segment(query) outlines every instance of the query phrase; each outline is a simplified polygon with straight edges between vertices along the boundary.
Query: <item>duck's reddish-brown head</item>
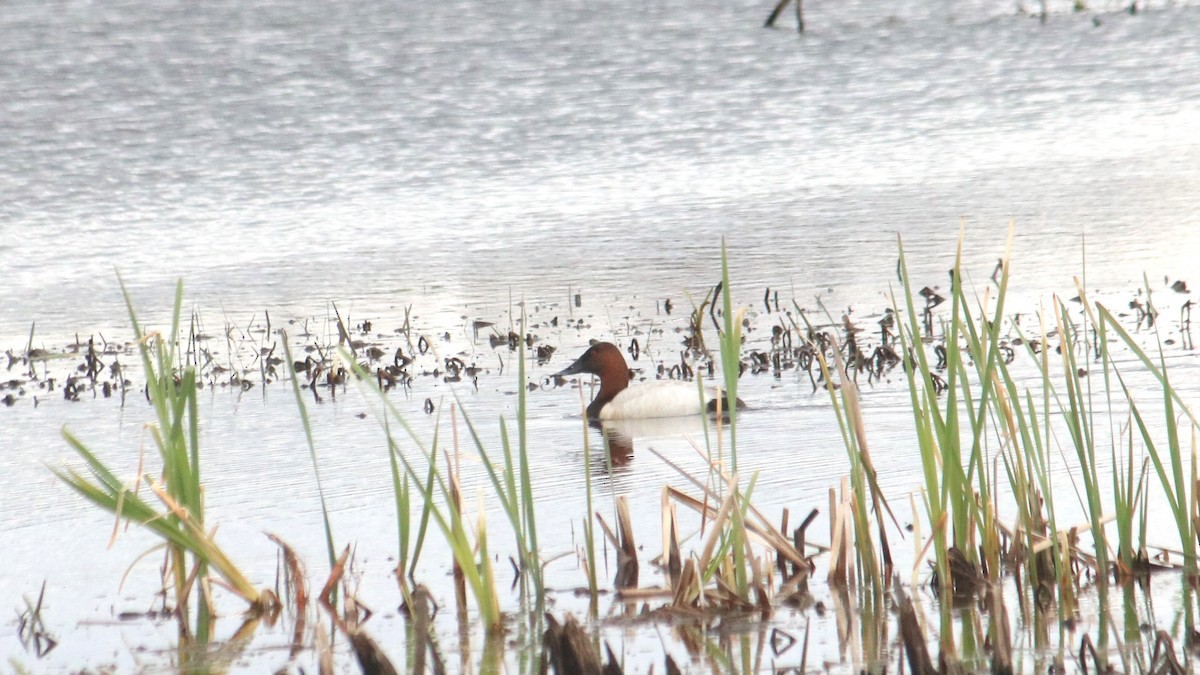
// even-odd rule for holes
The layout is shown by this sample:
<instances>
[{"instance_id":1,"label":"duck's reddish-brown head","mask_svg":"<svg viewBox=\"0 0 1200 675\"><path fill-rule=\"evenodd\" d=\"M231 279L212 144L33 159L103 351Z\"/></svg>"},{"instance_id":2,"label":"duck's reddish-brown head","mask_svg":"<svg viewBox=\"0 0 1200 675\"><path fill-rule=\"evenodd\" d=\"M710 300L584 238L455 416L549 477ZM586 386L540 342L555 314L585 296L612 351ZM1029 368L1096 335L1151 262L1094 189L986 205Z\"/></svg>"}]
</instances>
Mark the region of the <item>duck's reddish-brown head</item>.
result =
<instances>
[{"instance_id":1,"label":"duck's reddish-brown head","mask_svg":"<svg viewBox=\"0 0 1200 675\"><path fill-rule=\"evenodd\" d=\"M598 418L600 409L628 386L630 379L630 372L620 351L615 345L607 342L594 343L578 360L555 375L566 376L584 373L596 375L600 378L601 385L596 397L588 407L587 413L590 418Z\"/></svg>"}]
</instances>

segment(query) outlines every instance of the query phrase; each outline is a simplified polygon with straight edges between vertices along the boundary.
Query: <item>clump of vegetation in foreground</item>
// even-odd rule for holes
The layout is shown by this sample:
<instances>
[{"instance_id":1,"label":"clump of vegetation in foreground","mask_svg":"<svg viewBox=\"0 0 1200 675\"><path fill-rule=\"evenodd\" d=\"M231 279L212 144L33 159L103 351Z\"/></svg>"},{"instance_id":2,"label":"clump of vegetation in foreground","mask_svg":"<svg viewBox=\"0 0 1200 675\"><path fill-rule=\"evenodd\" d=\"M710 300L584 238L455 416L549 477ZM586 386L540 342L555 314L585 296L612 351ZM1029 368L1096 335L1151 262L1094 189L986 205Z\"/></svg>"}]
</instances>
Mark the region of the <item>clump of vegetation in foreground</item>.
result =
<instances>
[{"instance_id":1,"label":"clump of vegetation in foreground","mask_svg":"<svg viewBox=\"0 0 1200 675\"><path fill-rule=\"evenodd\" d=\"M125 295L130 318L138 343L146 379L147 395L157 417L150 429L163 467L159 475L141 473L128 484L116 476L86 444L65 429L62 435L84 461L89 476L70 468L51 468L57 476L93 503L117 516L145 527L162 540L165 551L164 595L170 595L179 630L180 667L184 669L203 654L194 648L206 646L212 638L214 584L218 578L221 585L245 601L248 606L247 619L239 633L251 634L259 619L275 620L280 604L272 591L257 589L213 538L214 531L205 523L198 426L195 370L190 367L178 370L174 367L179 335L179 320L183 289L181 283L176 287L174 319L169 336L143 332L129 297Z\"/></svg>"},{"instance_id":2,"label":"clump of vegetation in foreground","mask_svg":"<svg viewBox=\"0 0 1200 675\"><path fill-rule=\"evenodd\" d=\"M457 621L467 634L474 624L486 634L481 670L498 669L515 643L518 672L620 672L645 665L624 663L601 638L598 526L615 554L614 602L644 606L651 618L667 619L699 668L748 673L779 665L808 669L808 639L771 629L769 664L764 658L767 631L778 611L798 611L814 621L812 585L823 571L838 614L838 631L855 669L881 671L902 658L912 672L1013 671L1079 668L1133 672L1186 672L1195 656L1174 641L1196 634L1193 609L1200 485L1193 439L1197 424L1171 384L1160 346L1148 353L1109 309L1078 291L1083 311L1076 317L1059 299L1029 332L1005 315L1010 262L1005 258L993 285L973 290L957 263L948 297L910 287L901 246L902 287L875 351L867 354L849 320L815 327L797 305L792 325L777 331L768 352L745 352L741 331L745 314L733 305L724 251L718 349L723 385L734 401L740 373L762 363L802 362L831 399L847 452L848 476L829 496L830 541L817 545L808 530L817 510L793 528L785 511L778 526L751 504L758 476L737 459L737 410L717 417L696 446L708 470L695 476L672 462L683 486L661 486L661 553L647 561L623 499L597 510L589 479L580 556L590 604L584 622L548 613L543 571L550 561L537 536L538 495L530 480L531 439L526 428L525 348L519 345L517 410L514 421L500 420L500 448L486 447L476 423L461 412L471 450L460 449L458 407L450 406L452 441L421 439L386 397L384 383L348 348L339 353L347 373L378 394L379 416L391 462L397 526L397 583L408 617L404 664L413 673L446 669L435 629L433 598L420 579L434 573L419 564L431 530L453 554ZM126 485L79 440L64 432L90 473L56 469L59 477L96 504L155 533L165 541L166 578L180 630L180 667L227 662L263 616L274 621L280 601L254 587L215 542L212 526L204 522L193 370L176 366L181 287L170 337L145 334L129 308L146 370L162 470ZM904 534L877 479L857 388L859 373L875 376L886 363L904 369L924 480L912 534ZM349 554L337 555L326 517L330 575L317 599L366 672L397 671L366 630L356 597L342 584ZM466 451L481 458L488 479L483 499L499 501L513 539L517 603L505 603L496 582L494 545L481 502L471 512L460 483L459 459ZM322 622L311 622L304 567L282 541L294 634L290 660L311 649L323 667L334 655ZM1138 600L1152 570L1178 569L1183 594L1178 625L1144 635ZM219 586L245 599L251 617L237 634L214 649L194 649L212 642L213 591ZM1068 455L1087 523L1059 523L1051 475L1052 457ZM1146 539L1151 492L1165 495L1179 538L1174 560L1152 555ZM1070 645L1080 596L1095 592L1099 626ZM901 537L917 543L916 566L897 570L891 546ZM582 427L585 457L595 452L611 467L610 436L594 449L590 429ZM706 351L701 325L707 297L695 313L689 350ZM646 561L664 570L660 586L640 584L639 568ZM924 579L938 600L931 616L919 607ZM1134 377L1154 381L1156 396L1134 395ZM1014 624L1028 635L1024 649L1014 649ZM1032 383L1014 373L1019 364L1037 371ZM1110 587L1122 593L1121 608L1110 607ZM297 401L308 429L297 376L292 372ZM318 451L308 435L318 485ZM139 494L143 482L161 507ZM665 655L667 672L678 672L674 660ZM709 630L736 623L743 630Z\"/></svg>"}]
</instances>

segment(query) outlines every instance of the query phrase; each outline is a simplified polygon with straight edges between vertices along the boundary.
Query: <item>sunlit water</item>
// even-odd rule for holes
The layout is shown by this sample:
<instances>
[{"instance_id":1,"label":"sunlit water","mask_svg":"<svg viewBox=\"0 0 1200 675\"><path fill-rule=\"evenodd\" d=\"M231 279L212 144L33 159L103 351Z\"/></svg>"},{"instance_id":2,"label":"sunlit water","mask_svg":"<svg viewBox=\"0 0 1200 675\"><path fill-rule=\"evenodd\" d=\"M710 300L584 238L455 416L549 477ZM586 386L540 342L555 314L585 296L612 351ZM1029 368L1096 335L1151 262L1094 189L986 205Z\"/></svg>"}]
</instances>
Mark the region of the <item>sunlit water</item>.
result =
<instances>
[{"instance_id":1,"label":"sunlit water","mask_svg":"<svg viewBox=\"0 0 1200 675\"><path fill-rule=\"evenodd\" d=\"M427 398L438 408L444 446L453 394L496 448L499 416L515 413L515 356L472 330L477 318L506 331L523 299L535 334L559 352L529 373L541 385L594 338L651 345L636 368L677 361L683 316L717 282L721 237L728 242L735 304L753 307L749 346L761 346L784 316L761 306L766 287L819 316L818 297L836 321L849 308L869 331L896 283L897 235L903 236L916 284L944 287L960 226L966 231L968 271L983 290L1015 220L1013 311L1036 312L1055 292L1071 298L1077 274L1119 306L1133 299L1145 273L1175 317L1184 296L1169 296L1163 278L1194 280L1200 205L1200 13L1177 3L1137 14L1055 12L1044 25L1008 6L947 3L809 5L809 35L760 29L766 4L701 2L434 3L7 3L0 12L0 321L0 349L60 348L77 338L129 339L116 268L150 323L161 326L179 276L217 351L230 360L224 332L241 345L272 345L264 326L330 331L333 302L351 324L372 320L371 338L394 350L406 313L442 356L457 355L486 369L475 386L418 377L411 392L390 397L428 439L437 418L422 411ZM150 412L137 397L71 403L33 391L0 413L0 603L15 608L47 581L46 621L62 642L45 667L160 665L172 628L108 624L119 613L153 606L154 562L142 562L119 590L122 573L150 541L130 530L107 552L112 523L57 483L44 467L70 458L58 431L65 425L132 476ZM257 582L272 583L276 553L262 532L275 532L299 548L318 584L326 573L316 483L291 391L279 385L238 394L222 387L201 396L209 517ZM338 542L357 543L362 599L381 614L370 627L385 645L400 642L399 596L389 575L396 549L388 460L372 402L353 389L310 409L323 482ZM738 441L742 475L760 472L753 500L767 514L823 509L848 466L829 402L801 373L744 377ZM557 609L582 609L570 590L586 583L577 562L587 469L576 389L530 390L528 423L546 555L570 553L547 568ZM660 487L681 479L652 449L693 470L703 467L681 430L643 431L632 462L609 474L592 462L597 501L609 513L614 494L630 496L644 547L643 584L655 583ZM906 524L909 493L921 483L906 391L898 375L864 391L864 409L883 486ZM815 621L810 663L845 662L830 618L780 613L780 624L794 632ZM445 549L429 545L423 575L445 608L452 606ZM614 646L635 659L664 649L653 630L611 633ZM0 652L30 663L8 620L0 626ZM1193 397L1195 365L1176 347L1177 382ZM496 551L511 547L498 507L486 503ZM486 489L480 466L464 458L466 494ZM278 667L286 657L267 651L243 666ZM1080 523L1083 511L1067 496L1057 506ZM812 536L828 540L824 512ZM896 544L911 568L912 541ZM1158 604L1167 622L1172 595Z\"/></svg>"}]
</instances>

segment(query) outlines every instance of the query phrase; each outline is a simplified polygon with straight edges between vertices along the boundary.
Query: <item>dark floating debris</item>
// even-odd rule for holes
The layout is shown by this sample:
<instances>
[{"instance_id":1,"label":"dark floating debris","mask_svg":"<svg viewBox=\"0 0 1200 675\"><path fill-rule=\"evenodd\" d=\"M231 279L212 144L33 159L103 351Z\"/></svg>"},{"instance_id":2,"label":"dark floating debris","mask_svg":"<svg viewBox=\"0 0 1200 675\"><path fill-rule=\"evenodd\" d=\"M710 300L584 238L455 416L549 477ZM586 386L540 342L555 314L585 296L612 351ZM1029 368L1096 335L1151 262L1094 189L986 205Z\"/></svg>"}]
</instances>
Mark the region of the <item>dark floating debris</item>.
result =
<instances>
[{"instance_id":1,"label":"dark floating debris","mask_svg":"<svg viewBox=\"0 0 1200 675\"><path fill-rule=\"evenodd\" d=\"M49 631L43 620L42 611L44 604L46 588L46 583L44 580L35 603L26 598L22 598L26 608L19 613L18 618L17 634L23 648L33 652L38 659L45 657L59 645L58 641Z\"/></svg>"},{"instance_id":2,"label":"dark floating debris","mask_svg":"<svg viewBox=\"0 0 1200 675\"><path fill-rule=\"evenodd\" d=\"M921 289L918 293L926 302L929 307L937 307L945 301L945 297L936 292L934 289L927 286Z\"/></svg>"},{"instance_id":3,"label":"dark floating debris","mask_svg":"<svg viewBox=\"0 0 1200 675\"><path fill-rule=\"evenodd\" d=\"M542 344L537 346L535 352L535 356L536 360L539 365L544 365L549 362L556 350L555 346Z\"/></svg>"}]
</instances>

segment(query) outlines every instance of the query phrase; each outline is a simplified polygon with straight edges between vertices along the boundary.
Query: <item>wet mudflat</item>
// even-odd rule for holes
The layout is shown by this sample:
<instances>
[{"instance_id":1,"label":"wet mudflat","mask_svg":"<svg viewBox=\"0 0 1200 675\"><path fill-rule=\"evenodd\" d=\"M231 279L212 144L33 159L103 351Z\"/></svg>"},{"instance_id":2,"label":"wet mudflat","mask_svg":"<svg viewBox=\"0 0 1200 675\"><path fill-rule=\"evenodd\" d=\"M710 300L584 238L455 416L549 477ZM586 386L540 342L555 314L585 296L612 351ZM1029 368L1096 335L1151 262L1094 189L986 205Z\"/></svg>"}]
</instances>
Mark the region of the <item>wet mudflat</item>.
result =
<instances>
[{"instance_id":1,"label":"wet mudflat","mask_svg":"<svg viewBox=\"0 0 1200 675\"><path fill-rule=\"evenodd\" d=\"M784 358L781 330L801 349L800 312L844 344L847 314L870 358L898 283L895 233L904 236L913 283L946 296L961 217L971 288L998 292L992 277L1010 217L1017 223L1006 309L1024 330L1039 332L1038 312L1053 324L1051 294L1074 298L1073 275L1150 348L1143 273L1148 273L1173 382L1185 400L1195 399L1194 366L1183 326L1188 295L1170 287L1194 273L1197 180L1195 10L1178 4L1129 13L1055 11L1047 23L981 5L898 7L885 17L873 6L810 7L808 36L759 30L764 7L669 2L631 12L589 4L543 8L453 5L397 9L374 4L332 15L302 2L194 10L165 6L74 6L61 13L18 2L3 27L4 124L0 152L14 179L0 184L6 213L0 257L9 291L0 307L0 349L10 350L0 410L1 595L18 615L47 583L40 618L58 645L40 660L17 619L0 624L0 651L28 669L171 669L179 660L175 622L155 615L164 605L157 553L125 569L156 541L135 527L120 527L112 550L113 519L69 491L45 467L79 463L59 434L64 424L130 482L155 454L141 368L112 266L119 268L147 327L166 332L175 278L185 278L184 333L202 338L183 347L196 364L207 521L258 586L275 586L281 550L263 534L270 531L294 547L317 588L330 574L313 465L281 353L284 328L297 360L331 358L347 342L418 436L450 448L458 428L463 499L471 514L482 491L503 611L519 616L519 593L509 591L513 540L465 429L465 411L490 449L501 448L500 416L515 438L517 347L529 332L525 418L548 611L558 619L589 614L583 528L597 510L615 530L617 497L627 497L641 566L639 589L672 581L653 561L663 550L662 487L700 494L670 463L706 476L704 426L632 428L632 458L611 468L596 454L602 438L583 424L576 385L548 379L597 338L621 345L639 379L677 376L685 363L707 377L704 358L687 354L689 315L720 280L719 238L728 239L733 307L748 307L739 394L751 407L737 419L738 473L744 485L758 472L751 503L777 524L786 507L793 528L817 508L808 543L831 544L830 491L852 472L829 394L795 352ZM828 586L829 555L813 553L812 604L775 603L769 620L741 611L710 621L640 614L659 600L616 598L617 552L608 545L599 568L598 631L633 673L662 668L664 653L694 669L852 668L873 658L860 594ZM330 363L301 374L331 526L337 543L357 546L348 579L373 616L363 627L399 665L415 643L399 610L395 500L379 401ZM874 468L900 529L890 533L895 567L906 584L930 530L919 492L924 480L905 372L895 363L879 379L857 378ZM502 648L486 640L473 602L465 634L457 626L449 550L431 533L416 576L442 608L433 621L449 669L483 670L493 657L517 669L544 629L509 618ZM1084 588L1073 623L1039 618L1005 585L1019 670L1038 669L1104 627L1098 595ZM1158 575L1124 621L1124 586L1109 589L1126 644L1138 625L1147 665L1160 627L1183 659L1190 596L1180 573ZM226 650L234 668L316 667L312 644L289 662L293 618L285 614L273 627L259 626L245 650ZM1052 452L1049 468L1060 529L1090 521L1071 450ZM1157 557L1179 541L1163 489L1149 490L1147 550ZM918 565L917 601L936 655L938 608L927 566ZM216 638L229 639L245 607L223 594ZM685 550L713 530L678 506ZM333 631L338 669L355 669L344 635ZM1023 385L1038 382L1027 354L1013 362ZM1018 520L1011 496L998 489L999 520ZM1096 471L1109 481L1117 464L1103 444ZM889 624L885 654L899 659L896 624ZM1127 442L1136 428L1122 415L1112 425ZM1131 383L1144 398L1155 386L1144 374Z\"/></svg>"}]
</instances>

